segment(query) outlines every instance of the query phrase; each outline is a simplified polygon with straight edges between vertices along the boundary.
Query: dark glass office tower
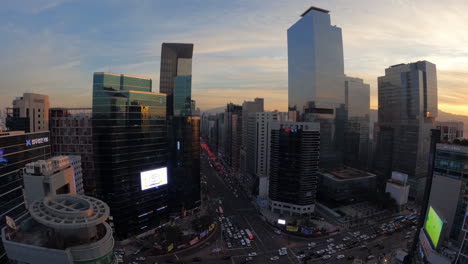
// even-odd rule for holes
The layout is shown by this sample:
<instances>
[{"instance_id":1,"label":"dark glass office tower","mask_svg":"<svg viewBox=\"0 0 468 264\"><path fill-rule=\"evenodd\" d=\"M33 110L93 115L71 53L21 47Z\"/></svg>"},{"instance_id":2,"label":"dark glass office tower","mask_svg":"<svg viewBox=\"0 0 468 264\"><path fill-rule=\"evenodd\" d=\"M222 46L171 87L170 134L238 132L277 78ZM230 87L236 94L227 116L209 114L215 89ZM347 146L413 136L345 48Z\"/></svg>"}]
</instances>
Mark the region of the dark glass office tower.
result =
<instances>
[{"instance_id":1,"label":"dark glass office tower","mask_svg":"<svg viewBox=\"0 0 468 264\"><path fill-rule=\"evenodd\" d=\"M320 128L319 123L307 122L276 122L272 124L271 132L270 169L270 183L269 187L270 207L273 212L292 215L311 215L314 211L318 180L318 171L320 148Z\"/></svg>"},{"instance_id":2,"label":"dark glass office tower","mask_svg":"<svg viewBox=\"0 0 468 264\"><path fill-rule=\"evenodd\" d=\"M167 95L167 115L172 117L174 109L173 105L174 103L172 98L174 93L175 79L178 76L182 76L191 77L192 73L192 64L193 48L193 44L177 43L163 43L161 53L160 80L160 93L163 93Z\"/></svg>"},{"instance_id":3,"label":"dark glass office tower","mask_svg":"<svg viewBox=\"0 0 468 264\"><path fill-rule=\"evenodd\" d=\"M51 154L50 137L48 132L25 133L21 131L14 131L10 132L0 132L0 229L6 227L5 216L8 216L16 220L27 213L23 195L23 179L21 171L27 163L50 158ZM8 263L5 251L0 241L0 263Z\"/></svg>"},{"instance_id":4,"label":"dark glass office tower","mask_svg":"<svg viewBox=\"0 0 468 264\"><path fill-rule=\"evenodd\" d=\"M393 142L391 148L378 146L376 148L382 150L376 153L376 159L383 160L390 156L392 157L390 165L392 171L396 171L409 174L410 198L421 199L423 194L429 158L430 130L435 127L434 121L437 116L437 80L436 65L426 61L419 61L414 63L395 65L385 69L385 76L378 77L378 125L380 130L386 133L389 129L393 129ZM387 174L379 178L387 180L391 175ZM386 145L387 143L378 138L377 143L381 142ZM378 134L378 137L387 137L387 135Z\"/></svg>"},{"instance_id":5,"label":"dark glass office tower","mask_svg":"<svg viewBox=\"0 0 468 264\"><path fill-rule=\"evenodd\" d=\"M311 7L301 15L300 19L287 30L288 52L288 101L290 116L290 120L297 121L319 122L321 131L320 152L320 161L322 167L335 166L342 162L342 155L344 143L344 134L347 117L345 106L344 79L344 64L341 28L332 26L329 11L315 7Z\"/></svg>"},{"instance_id":6,"label":"dark glass office tower","mask_svg":"<svg viewBox=\"0 0 468 264\"><path fill-rule=\"evenodd\" d=\"M224 115L224 160L230 168L234 171L237 169L239 162L240 145L242 138L242 126L241 128L242 120L242 106L231 103L229 103L226 108Z\"/></svg>"},{"instance_id":7,"label":"dark glass office tower","mask_svg":"<svg viewBox=\"0 0 468 264\"><path fill-rule=\"evenodd\" d=\"M111 223L115 230L116 237L123 239L149 230L167 221L168 217L167 184L167 137L166 114L166 95L151 92L153 80L134 76L108 73L94 73L93 86L93 151L96 173L96 185L98 196L110 206L111 212Z\"/></svg>"},{"instance_id":8,"label":"dark glass office tower","mask_svg":"<svg viewBox=\"0 0 468 264\"><path fill-rule=\"evenodd\" d=\"M167 106L169 164L168 168L169 176L169 205L171 212L175 215L185 215L188 210L192 210L199 207L201 201L200 192L200 119L193 109L193 104L191 96L192 66L193 44L169 43L162 43L160 83L160 92L167 94L168 101Z\"/></svg>"}]
</instances>

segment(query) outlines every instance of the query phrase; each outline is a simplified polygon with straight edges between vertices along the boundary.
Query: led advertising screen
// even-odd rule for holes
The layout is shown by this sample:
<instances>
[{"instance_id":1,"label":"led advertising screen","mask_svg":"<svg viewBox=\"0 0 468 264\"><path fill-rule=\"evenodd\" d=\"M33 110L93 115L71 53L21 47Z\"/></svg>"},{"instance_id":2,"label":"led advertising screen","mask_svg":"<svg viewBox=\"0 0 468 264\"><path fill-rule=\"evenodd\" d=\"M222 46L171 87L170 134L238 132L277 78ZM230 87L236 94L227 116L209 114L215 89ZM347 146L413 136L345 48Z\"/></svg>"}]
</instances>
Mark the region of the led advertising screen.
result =
<instances>
[{"instance_id":1,"label":"led advertising screen","mask_svg":"<svg viewBox=\"0 0 468 264\"><path fill-rule=\"evenodd\" d=\"M167 176L167 167L162 167L164 168L160 168L142 172L140 173L141 185L141 189L144 190L157 187L164 185L168 183Z\"/></svg>"},{"instance_id":2,"label":"led advertising screen","mask_svg":"<svg viewBox=\"0 0 468 264\"><path fill-rule=\"evenodd\" d=\"M439 240L442 230L444 223L433 208L430 205L429 210L424 227L424 228L430 239L435 249L438 246Z\"/></svg>"},{"instance_id":3,"label":"led advertising screen","mask_svg":"<svg viewBox=\"0 0 468 264\"><path fill-rule=\"evenodd\" d=\"M287 222L283 219L278 219L278 224L285 225L286 223Z\"/></svg>"}]
</instances>

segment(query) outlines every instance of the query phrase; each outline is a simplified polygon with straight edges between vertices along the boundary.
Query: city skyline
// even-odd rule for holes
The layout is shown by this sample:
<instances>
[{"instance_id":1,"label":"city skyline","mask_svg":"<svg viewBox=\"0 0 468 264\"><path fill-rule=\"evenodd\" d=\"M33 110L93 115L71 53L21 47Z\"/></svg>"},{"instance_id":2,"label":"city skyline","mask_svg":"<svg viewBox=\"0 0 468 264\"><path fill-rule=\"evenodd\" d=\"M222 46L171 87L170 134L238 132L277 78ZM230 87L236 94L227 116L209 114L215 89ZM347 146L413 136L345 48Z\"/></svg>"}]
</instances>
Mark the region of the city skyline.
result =
<instances>
[{"instance_id":1,"label":"city skyline","mask_svg":"<svg viewBox=\"0 0 468 264\"><path fill-rule=\"evenodd\" d=\"M238 103L259 96L265 98L265 109L285 111L287 107L287 51L286 31L312 3L291 0L287 6L263 1L243 1L234 3L207 1L197 3L165 2L141 1L137 3L76 1L45 0L34 2L27 1L6 3L0 12L1 16L0 39L4 47L0 53L0 73L2 96L0 104L3 108L10 106L13 98L20 92L32 92L50 95L51 106L91 107L91 72L107 71L141 76L152 78L155 85L159 80L160 48L162 42L181 42L194 43L193 88L193 99L197 100L197 106L204 110L224 106L228 102ZM316 1L314 5L331 11L332 24L342 28L345 68L345 73L350 76L361 78L371 86L371 108L377 109L377 77L383 75L385 68L395 64L426 60L437 64L439 93L439 110L456 114L468 115L468 97L463 91L468 85L468 70L468 51L464 44L468 40L464 30L466 19L463 15L468 8L468 4L461 1L447 1L443 3L427 3L419 5L420 1L403 1L392 1L384 7L370 1L360 1L353 5L339 1ZM432 19L435 11L440 19ZM157 91L159 86L154 85L153 89Z\"/></svg>"}]
</instances>

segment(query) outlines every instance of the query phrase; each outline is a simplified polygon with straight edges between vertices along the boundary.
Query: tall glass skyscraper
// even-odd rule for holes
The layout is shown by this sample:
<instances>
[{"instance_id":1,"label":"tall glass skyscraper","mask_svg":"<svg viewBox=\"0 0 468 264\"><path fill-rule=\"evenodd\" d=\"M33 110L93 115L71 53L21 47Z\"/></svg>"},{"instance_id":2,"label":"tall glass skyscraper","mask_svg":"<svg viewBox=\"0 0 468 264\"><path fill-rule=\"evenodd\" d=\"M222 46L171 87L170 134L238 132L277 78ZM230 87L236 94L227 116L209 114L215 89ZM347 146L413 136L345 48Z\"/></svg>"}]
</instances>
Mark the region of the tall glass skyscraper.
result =
<instances>
[{"instance_id":1,"label":"tall glass skyscraper","mask_svg":"<svg viewBox=\"0 0 468 264\"><path fill-rule=\"evenodd\" d=\"M289 110L291 114L290 118L297 121L311 121L320 122L321 133L320 156L321 166L333 165L342 161L342 148L344 141L344 132L346 120L346 114L344 92L344 73L343 50L341 28L331 25L329 11L314 7L312 7L302 14L302 18L287 30L288 42L288 98Z\"/></svg>"},{"instance_id":2,"label":"tall glass skyscraper","mask_svg":"<svg viewBox=\"0 0 468 264\"><path fill-rule=\"evenodd\" d=\"M367 167L369 136L370 112L370 88L369 84L364 83L362 79L345 76L345 96L346 108L348 115L348 119L346 124L345 139L344 162L350 166L363 169Z\"/></svg>"},{"instance_id":3,"label":"tall glass skyscraper","mask_svg":"<svg viewBox=\"0 0 468 264\"><path fill-rule=\"evenodd\" d=\"M94 72L93 87L93 144L97 192L99 197L109 205L111 212L111 224L115 229L116 236L121 239L147 231L167 221L167 209L168 205L167 196L167 137L166 114L166 95L151 92L153 80L129 75Z\"/></svg>"},{"instance_id":4,"label":"tall glass skyscraper","mask_svg":"<svg viewBox=\"0 0 468 264\"><path fill-rule=\"evenodd\" d=\"M414 63L393 65L385 70L385 76L378 77L378 129L385 132L385 136L378 133L378 137L384 136L388 138L391 130L393 141L390 148L383 148L377 144L376 163L382 163L378 160L391 158L391 163L386 165L391 169L384 170L388 175L380 174L381 182L388 180L390 171L398 171L409 175L410 197L420 198L424 191L425 179L427 175L428 160L430 141L430 129L434 128L434 121L437 116L438 109L437 102L437 77L435 64L425 61L419 61ZM377 143L388 144L377 138Z\"/></svg>"},{"instance_id":5,"label":"tall glass skyscraper","mask_svg":"<svg viewBox=\"0 0 468 264\"><path fill-rule=\"evenodd\" d=\"M169 164L168 168L169 176L169 191L170 195L169 204L172 213L185 215L187 210L192 210L199 207L201 201L200 190L200 117L192 110L193 106L191 95L192 89L192 66L193 44L173 43L163 43L161 54L160 92L167 95L168 102L167 107Z\"/></svg>"}]
</instances>

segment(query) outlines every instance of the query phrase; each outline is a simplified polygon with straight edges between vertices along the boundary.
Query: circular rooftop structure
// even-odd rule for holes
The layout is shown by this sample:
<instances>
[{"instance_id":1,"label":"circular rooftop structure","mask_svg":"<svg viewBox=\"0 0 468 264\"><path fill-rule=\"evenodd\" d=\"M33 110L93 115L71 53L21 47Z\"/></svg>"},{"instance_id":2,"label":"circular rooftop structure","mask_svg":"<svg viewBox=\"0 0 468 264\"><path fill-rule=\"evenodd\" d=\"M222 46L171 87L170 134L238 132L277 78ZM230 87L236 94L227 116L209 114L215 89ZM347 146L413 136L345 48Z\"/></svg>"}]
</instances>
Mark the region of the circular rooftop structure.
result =
<instances>
[{"instance_id":1,"label":"circular rooftop structure","mask_svg":"<svg viewBox=\"0 0 468 264\"><path fill-rule=\"evenodd\" d=\"M40 201L35 201L29 209L31 216L38 222L46 226L57 229L78 229L92 227L104 222L109 217L109 207L102 201L92 197L81 195L75 195L63 194L50 197L47 197Z\"/></svg>"}]
</instances>

